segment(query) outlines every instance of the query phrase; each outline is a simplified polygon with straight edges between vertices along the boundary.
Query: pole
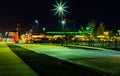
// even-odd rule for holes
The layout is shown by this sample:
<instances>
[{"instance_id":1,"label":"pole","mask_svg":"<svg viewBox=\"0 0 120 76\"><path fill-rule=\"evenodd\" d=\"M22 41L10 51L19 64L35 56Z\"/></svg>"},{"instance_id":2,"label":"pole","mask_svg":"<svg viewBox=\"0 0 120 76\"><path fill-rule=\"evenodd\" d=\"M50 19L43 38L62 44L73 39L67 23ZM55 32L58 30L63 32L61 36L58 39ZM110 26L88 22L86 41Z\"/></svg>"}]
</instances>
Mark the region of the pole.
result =
<instances>
[{"instance_id":1,"label":"pole","mask_svg":"<svg viewBox=\"0 0 120 76\"><path fill-rule=\"evenodd\" d=\"M76 35L75 30L75 20L73 20L74 28L74 35Z\"/></svg>"},{"instance_id":2,"label":"pole","mask_svg":"<svg viewBox=\"0 0 120 76\"><path fill-rule=\"evenodd\" d=\"M62 23L62 30L64 33L64 23ZM60 22L64 21L63 20L63 15L61 15L61 21Z\"/></svg>"}]
</instances>

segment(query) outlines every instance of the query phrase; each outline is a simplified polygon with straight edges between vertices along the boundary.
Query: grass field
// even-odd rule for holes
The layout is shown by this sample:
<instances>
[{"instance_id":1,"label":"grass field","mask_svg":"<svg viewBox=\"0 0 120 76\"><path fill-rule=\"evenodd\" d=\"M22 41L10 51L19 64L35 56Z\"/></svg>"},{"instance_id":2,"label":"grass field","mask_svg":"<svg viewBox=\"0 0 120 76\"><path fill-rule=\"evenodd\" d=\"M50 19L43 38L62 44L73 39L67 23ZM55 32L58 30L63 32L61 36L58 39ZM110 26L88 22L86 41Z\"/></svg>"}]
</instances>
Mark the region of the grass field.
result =
<instances>
[{"instance_id":1,"label":"grass field","mask_svg":"<svg viewBox=\"0 0 120 76\"><path fill-rule=\"evenodd\" d=\"M12 44L8 44L9 48L17 55L27 64L41 76L110 76L108 75L107 74L93 69L78 65L68 62L62 60L49 56L48 56L44 54L40 54L36 53L31 50L26 49Z\"/></svg>"}]
</instances>

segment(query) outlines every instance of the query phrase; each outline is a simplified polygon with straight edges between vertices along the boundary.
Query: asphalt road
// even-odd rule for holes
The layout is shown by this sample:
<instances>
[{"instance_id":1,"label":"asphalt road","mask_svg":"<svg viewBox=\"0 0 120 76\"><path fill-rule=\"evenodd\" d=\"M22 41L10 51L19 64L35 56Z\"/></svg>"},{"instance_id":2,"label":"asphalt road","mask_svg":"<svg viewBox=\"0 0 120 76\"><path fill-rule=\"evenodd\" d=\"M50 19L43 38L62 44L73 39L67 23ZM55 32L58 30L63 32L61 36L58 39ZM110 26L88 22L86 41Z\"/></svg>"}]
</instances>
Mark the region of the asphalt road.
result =
<instances>
[{"instance_id":1,"label":"asphalt road","mask_svg":"<svg viewBox=\"0 0 120 76\"><path fill-rule=\"evenodd\" d=\"M93 68L98 69L102 71L113 73L118 74L120 74L120 70L119 72L120 66L120 52L118 51L117 51L106 49L99 48L98 50L96 49L92 49L76 48L66 47L53 45L39 44L16 44L19 46L35 51L37 53L45 54L51 56L56 57L60 59L64 60L77 64L87 66Z\"/></svg>"}]
</instances>

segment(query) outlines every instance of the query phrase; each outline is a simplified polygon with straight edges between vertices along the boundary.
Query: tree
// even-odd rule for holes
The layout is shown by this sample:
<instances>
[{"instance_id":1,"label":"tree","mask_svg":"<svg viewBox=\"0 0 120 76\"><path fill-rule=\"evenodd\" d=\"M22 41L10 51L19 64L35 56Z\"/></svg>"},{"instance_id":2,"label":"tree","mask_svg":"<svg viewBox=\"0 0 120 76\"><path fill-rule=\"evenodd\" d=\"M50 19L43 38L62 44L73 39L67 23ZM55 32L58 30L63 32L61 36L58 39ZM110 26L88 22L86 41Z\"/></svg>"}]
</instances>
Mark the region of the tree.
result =
<instances>
[{"instance_id":1,"label":"tree","mask_svg":"<svg viewBox=\"0 0 120 76\"><path fill-rule=\"evenodd\" d=\"M87 33L90 37L90 39L93 39L94 37L94 33L95 25L95 21L93 20L88 23L88 27L86 28L87 32Z\"/></svg>"},{"instance_id":2,"label":"tree","mask_svg":"<svg viewBox=\"0 0 120 76\"><path fill-rule=\"evenodd\" d=\"M104 34L105 26L103 22L102 21L97 29L97 35L103 35Z\"/></svg>"},{"instance_id":3,"label":"tree","mask_svg":"<svg viewBox=\"0 0 120 76\"><path fill-rule=\"evenodd\" d=\"M90 21L88 24L89 29L93 35L93 33L95 28L95 22L94 21Z\"/></svg>"},{"instance_id":4,"label":"tree","mask_svg":"<svg viewBox=\"0 0 120 76\"><path fill-rule=\"evenodd\" d=\"M95 27L95 21L93 20L88 23L88 27L86 28L88 32L87 35L88 33L88 37L89 41L88 43L90 46L94 46L94 34L93 36Z\"/></svg>"},{"instance_id":5,"label":"tree","mask_svg":"<svg viewBox=\"0 0 120 76\"><path fill-rule=\"evenodd\" d=\"M84 27L82 25L80 28L82 32L84 31Z\"/></svg>"}]
</instances>

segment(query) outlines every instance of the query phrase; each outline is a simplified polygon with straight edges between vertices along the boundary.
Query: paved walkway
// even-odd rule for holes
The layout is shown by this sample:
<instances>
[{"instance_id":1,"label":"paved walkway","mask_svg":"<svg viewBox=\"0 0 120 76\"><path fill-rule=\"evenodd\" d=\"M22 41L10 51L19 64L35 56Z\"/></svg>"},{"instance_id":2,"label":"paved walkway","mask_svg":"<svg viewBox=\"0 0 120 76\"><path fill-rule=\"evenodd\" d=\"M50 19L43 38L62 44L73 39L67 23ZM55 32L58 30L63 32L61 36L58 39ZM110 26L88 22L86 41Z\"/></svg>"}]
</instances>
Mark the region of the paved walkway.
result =
<instances>
[{"instance_id":1,"label":"paved walkway","mask_svg":"<svg viewBox=\"0 0 120 76\"><path fill-rule=\"evenodd\" d=\"M0 43L0 76L38 76L37 73L36 73L27 65L16 55L13 53L5 43Z\"/></svg>"}]
</instances>

